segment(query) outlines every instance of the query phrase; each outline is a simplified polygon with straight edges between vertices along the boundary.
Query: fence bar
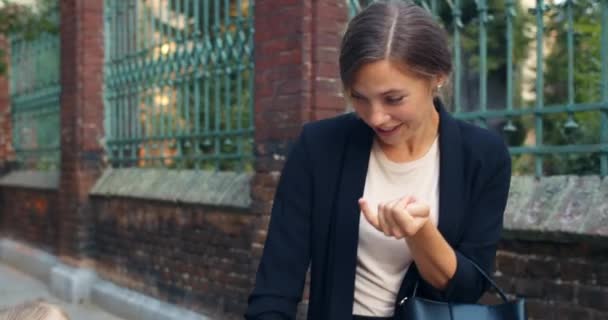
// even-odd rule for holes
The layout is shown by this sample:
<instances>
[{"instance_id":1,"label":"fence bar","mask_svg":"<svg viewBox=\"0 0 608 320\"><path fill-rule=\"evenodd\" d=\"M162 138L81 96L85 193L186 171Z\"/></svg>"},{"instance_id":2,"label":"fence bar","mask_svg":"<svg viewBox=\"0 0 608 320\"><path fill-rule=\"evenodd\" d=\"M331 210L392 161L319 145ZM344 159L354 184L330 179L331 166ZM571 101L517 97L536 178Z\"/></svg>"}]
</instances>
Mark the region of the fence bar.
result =
<instances>
[{"instance_id":1,"label":"fence bar","mask_svg":"<svg viewBox=\"0 0 608 320\"><path fill-rule=\"evenodd\" d=\"M479 109L484 113L487 109L487 33L488 13L487 0L476 0L478 10L479 28L479 62L480 60L479 69L480 84L479 91ZM478 120L481 126L487 125L483 116Z\"/></svg>"},{"instance_id":2,"label":"fence bar","mask_svg":"<svg viewBox=\"0 0 608 320\"><path fill-rule=\"evenodd\" d=\"M505 6L506 10L505 14L506 18L506 22L507 30L506 34L507 46L507 74L506 79L507 83L506 106L508 111L513 111L513 58L514 42L513 27L514 21L513 21L516 16L515 5L515 0L506 0ZM503 131L510 133L514 132L518 129L513 125L511 117L509 117L507 123L503 128Z\"/></svg>"},{"instance_id":3,"label":"fence bar","mask_svg":"<svg viewBox=\"0 0 608 320\"><path fill-rule=\"evenodd\" d=\"M601 112L601 119L600 126L601 130L600 137L600 141L603 146L608 146L608 0L603 0L601 4L601 13L602 17L601 22L602 27L601 32L601 75L601 94L604 107ZM600 154L600 173L602 177L606 177L608 174L608 150L604 150L604 152Z\"/></svg>"},{"instance_id":4,"label":"fence bar","mask_svg":"<svg viewBox=\"0 0 608 320\"><path fill-rule=\"evenodd\" d=\"M573 10L574 0L566 0L566 11L568 21L567 34L568 68L568 107L571 107L575 102L574 73L574 25ZM574 118L573 114L571 110L569 110L567 120L564 126L567 129L574 129L578 127Z\"/></svg>"},{"instance_id":5,"label":"fence bar","mask_svg":"<svg viewBox=\"0 0 608 320\"><path fill-rule=\"evenodd\" d=\"M543 19L545 8L544 0L536 0L536 7L534 11L536 18L536 56L537 60L536 65L536 101L535 108L537 112L543 108L544 100L544 78L543 49L544 45L543 41L544 29L544 24ZM543 145L543 118L538 112L535 116L535 146L540 149ZM542 176L543 172L543 159L541 155L535 154L535 176L538 177Z\"/></svg>"},{"instance_id":6,"label":"fence bar","mask_svg":"<svg viewBox=\"0 0 608 320\"><path fill-rule=\"evenodd\" d=\"M461 0L454 0L452 8L453 26L453 33L454 67L455 67L453 79L454 79L454 107L456 114L462 111L461 89L462 67L462 54L461 31L463 26L462 24L461 17L462 13L461 8Z\"/></svg>"}]
</instances>

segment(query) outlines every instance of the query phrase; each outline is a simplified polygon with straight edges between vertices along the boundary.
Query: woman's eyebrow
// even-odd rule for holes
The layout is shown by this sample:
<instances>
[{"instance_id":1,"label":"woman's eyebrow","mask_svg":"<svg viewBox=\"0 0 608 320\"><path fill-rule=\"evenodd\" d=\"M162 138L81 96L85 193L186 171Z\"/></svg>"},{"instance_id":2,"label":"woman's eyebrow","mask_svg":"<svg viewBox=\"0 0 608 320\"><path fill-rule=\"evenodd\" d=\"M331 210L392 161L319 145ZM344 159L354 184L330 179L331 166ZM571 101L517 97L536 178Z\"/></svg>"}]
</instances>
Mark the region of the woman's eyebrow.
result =
<instances>
[{"instance_id":1,"label":"woman's eyebrow","mask_svg":"<svg viewBox=\"0 0 608 320\"><path fill-rule=\"evenodd\" d=\"M404 91L403 90L395 89L390 89L382 93L382 95L397 94L404 94Z\"/></svg>"},{"instance_id":2,"label":"woman's eyebrow","mask_svg":"<svg viewBox=\"0 0 608 320\"><path fill-rule=\"evenodd\" d=\"M402 90L398 89L390 89L388 90L383 92L379 95L399 94L404 94L406 93ZM363 97L365 95L360 94L357 90L353 89L351 89L351 94L352 94Z\"/></svg>"}]
</instances>

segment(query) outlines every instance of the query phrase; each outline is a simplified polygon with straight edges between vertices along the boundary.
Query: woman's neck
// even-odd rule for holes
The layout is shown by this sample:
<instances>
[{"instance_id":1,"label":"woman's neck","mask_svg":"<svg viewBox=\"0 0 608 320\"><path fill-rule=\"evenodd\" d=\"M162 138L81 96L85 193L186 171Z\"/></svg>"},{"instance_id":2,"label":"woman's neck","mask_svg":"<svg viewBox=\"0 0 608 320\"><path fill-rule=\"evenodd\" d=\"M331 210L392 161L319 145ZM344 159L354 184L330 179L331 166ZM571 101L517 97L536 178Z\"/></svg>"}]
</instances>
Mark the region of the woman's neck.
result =
<instances>
[{"instance_id":1,"label":"woman's neck","mask_svg":"<svg viewBox=\"0 0 608 320\"><path fill-rule=\"evenodd\" d=\"M396 145L387 145L380 143L381 148L389 160L396 162L407 162L417 160L426 154L432 145L436 138L438 133L440 119L438 111L434 108L433 108L428 121L425 122L425 125L421 126L418 131L407 140L400 144Z\"/></svg>"}]
</instances>

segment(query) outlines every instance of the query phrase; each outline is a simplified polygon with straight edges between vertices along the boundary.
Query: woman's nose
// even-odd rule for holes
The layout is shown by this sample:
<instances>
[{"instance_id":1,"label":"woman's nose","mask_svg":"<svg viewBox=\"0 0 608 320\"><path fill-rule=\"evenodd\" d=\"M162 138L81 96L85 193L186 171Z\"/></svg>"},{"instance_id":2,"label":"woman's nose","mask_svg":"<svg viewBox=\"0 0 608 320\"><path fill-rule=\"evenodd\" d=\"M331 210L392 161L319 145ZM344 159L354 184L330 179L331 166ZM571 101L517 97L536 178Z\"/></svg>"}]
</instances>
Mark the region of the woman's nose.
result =
<instances>
[{"instance_id":1,"label":"woman's nose","mask_svg":"<svg viewBox=\"0 0 608 320\"><path fill-rule=\"evenodd\" d=\"M383 110L382 106L380 106L374 105L376 106L372 106L371 110L370 119L370 124L374 126L380 126L388 120L390 120L390 115L389 115Z\"/></svg>"}]
</instances>

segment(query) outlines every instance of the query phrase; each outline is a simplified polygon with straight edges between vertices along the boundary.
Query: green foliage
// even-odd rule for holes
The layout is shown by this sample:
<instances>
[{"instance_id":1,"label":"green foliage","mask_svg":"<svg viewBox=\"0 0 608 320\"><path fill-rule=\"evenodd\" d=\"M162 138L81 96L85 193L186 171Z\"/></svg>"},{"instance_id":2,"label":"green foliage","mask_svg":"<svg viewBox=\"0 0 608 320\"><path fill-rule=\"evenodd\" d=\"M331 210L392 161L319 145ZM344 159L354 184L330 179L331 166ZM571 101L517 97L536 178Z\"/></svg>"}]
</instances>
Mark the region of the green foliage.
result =
<instances>
[{"instance_id":1,"label":"green foliage","mask_svg":"<svg viewBox=\"0 0 608 320\"><path fill-rule=\"evenodd\" d=\"M252 109L253 99L252 90L254 78L250 50L252 27L251 7L247 6L248 1L214 1L202 2L169 0L166 9L178 16L187 16L185 28L177 28L172 24L157 18L151 8L144 6L143 15L139 14L137 26L125 27L124 21L112 20L112 30L140 30L144 34L152 27L161 37L161 43L171 43L165 53L148 49L151 40L140 37L141 44L131 47L132 52L118 54L119 64L135 64L142 55L153 63L161 61L164 68L153 74L145 73L145 68L129 71L120 68L112 77L121 79L136 74L134 82L127 85L143 87L146 93L140 97L144 117L139 126L145 128L142 133L145 138L134 147L126 150L120 143L115 143L112 156L114 165L176 168L230 171L253 171ZM124 84L107 86L112 97L109 101L110 117L121 129L129 129L129 118L117 111L125 97L130 96L137 100L137 94L130 91L121 94ZM111 17L127 5L123 0L109 1ZM168 97L161 108L156 99L162 95ZM109 142L110 147L115 141L126 137L113 135Z\"/></svg>"},{"instance_id":2,"label":"green foliage","mask_svg":"<svg viewBox=\"0 0 608 320\"><path fill-rule=\"evenodd\" d=\"M601 79L601 41L600 1L595 0L578 0L573 7L573 19L574 39L573 43L574 63L573 73L574 103L591 103L601 101L600 83ZM545 105L561 105L568 104L568 23L567 10L565 4L553 8L549 11L545 34L554 36L555 40L550 52L545 59L545 84L544 91ZM599 143L600 131L600 111L591 111L572 114L555 114L544 117L543 122L543 145L586 145ZM582 175L599 173L599 154L572 153L564 155L549 155L544 158L544 174L548 175L561 174L573 174ZM522 172L533 172L533 156L522 156L516 163L516 169ZM526 126L533 128L533 119L529 119ZM565 126L576 122L577 128Z\"/></svg>"},{"instance_id":3,"label":"green foliage","mask_svg":"<svg viewBox=\"0 0 608 320\"><path fill-rule=\"evenodd\" d=\"M599 18L600 9L598 0L577 1L574 7L574 28L575 32L574 45L574 73L575 103L592 102L600 102L600 79L601 75L600 52L600 46L601 24ZM552 13L549 31L557 32L557 40L553 51L546 61L548 68L546 76L547 85L545 91L547 104L568 103L568 86L567 77L568 73L567 48L567 26L564 7L563 9ZM547 127L543 137L545 143L550 145L571 144L595 144L599 142L600 132L599 112L586 112L573 115L574 119L578 125L578 130L565 130L564 125L568 118L564 114L548 117L545 122ZM572 154L565 157L552 157L546 160L546 170L549 174L554 173L597 174L599 170L599 154Z\"/></svg>"},{"instance_id":4,"label":"green foliage","mask_svg":"<svg viewBox=\"0 0 608 320\"><path fill-rule=\"evenodd\" d=\"M488 15L489 19L486 26L487 34L487 46L488 50L487 59L488 73L504 69L506 65L507 28L506 23L506 6L504 0L487 0ZM479 29L480 24L477 0L461 0L460 6L461 14L461 44L466 60L466 68L477 72L479 68ZM522 8L520 1L514 1L514 7L513 32L514 48L514 61L522 61L525 57L530 39L522 31L532 18ZM453 35L455 25L453 17L453 0L437 0L437 15L440 21L450 35ZM356 8L364 8L375 0L349 0L349 5L352 11ZM428 10L432 7L431 0L415 0L414 2Z\"/></svg>"},{"instance_id":5,"label":"green foliage","mask_svg":"<svg viewBox=\"0 0 608 320\"><path fill-rule=\"evenodd\" d=\"M246 87L253 79L250 70L241 71L241 81L243 86L239 91L237 85L239 79L235 73L217 78L213 82L210 78L203 80L209 82L208 110L204 110L205 106L201 105L198 116L193 108L187 110L191 122L183 130L190 133L194 131L195 122L198 121L204 137L177 139L173 147L184 160L175 162L167 167L174 168L190 169L198 167L205 170L238 171L249 172L253 170L253 163L250 157L253 153L253 140L250 134L242 131L250 129L252 94ZM195 157L200 156L214 157L216 155L232 157L229 159L218 158L213 160L197 161ZM204 82L191 82L187 84L190 88L189 92L193 93L195 84L204 89ZM192 93L189 97L189 106L194 106L195 97ZM224 133L234 132L230 135L221 135L217 138L213 136L214 132ZM200 102L205 100L204 90L201 90ZM205 124L210 127L205 131ZM226 91L231 93L227 96Z\"/></svg>"},{"instance_id":6,"label":"green foliage","mask_svg":"<svg viewBox=\"0 0 608 320\"><path fill-rule=\"evenodd\" d=\"M240 42L238 34L252 27L248 24L253 21L248 20L238 28L233 28L224 21L215 19L216 14L220 17L230 10L229 3L222 6L214 2L210 2L205 10L209 12L209 22L205 25L202 19L199 26L192 26L193 30L200 30L209 29L209 36L212 43L224 42L224 49L220 45L214 49L217 61L211 57L204 65L205 75L202 79L184 82L190 93L188 105L195 106L195 86L199 86L200 92L200 111L197 115L193 107L187 109L191 123L186 126L185 132L193 132L197 120L203 135L195 138L177 139L173 147L177 150L179 155L183 160L174 162L170 167L191 169L200 166L202 170L244 171L249 172L253 170L253 163L250 157L253 153L253 140L250 134L241 131L250 129L252 97L252 93L249 89L250 84L253 80L253 75L247 66L250 62L251 57L245 57L243 50L245 44ZM225 45L231 42L240 47L239 54L233 56L229 52L235 49ZM200 161L196 160L197 156L211 157L216 159ZM200 17L204 16L202 5L200 9ZM223 53L229 58L220 59ZM207 86L208 96L204 93ZM195 10L188 10L193 15ZM228 36L233 40L227 41ZM232 131L230 135L224 134ZM240 81L241 87L237 87ZM233 1L232 6L237 4Z\"/></svg>"},{"instance_id":7,"label":"green foliage","mask_svg":"<svg viewBox=\"0 0 608 320\"><path fill-rule=\"evenodd\" d=\"M42 33L57 33L58 29L57 0L37 0L34 7L27 6L19 4L12 0L0 0L0 37L6 37L13 36L22 37L27 40L32 40ZM7 70L6 59L6 51L0 47L0 75L4 74Z\"/></svg>"},{"instance_id":8,"label":"green foliage","mask_svg":"<svg viewBox=\"0 0 608 320\"><path fill-rule=\"evenodd\" d=\"M504 0L488 0L487 3L489 21L486 23L487 41L487 63L488 73L505 69L506 64L507 38L507 12ZM477 2L476 0L461 0L461 45L466 57L465 67L478 72L479 68L479 42L480 21ZM514 50L513 55L513 59L516 63L523 60L527 52L528 44L530 40L522 30L524 30L524 26L528 24L531 18L522 8L520 3L517 0L514 4L513 31ZM450 6L444 5L438 13L449 34L453 34L455 24L453 20L452 9Z\"/></svg>"}]
</instances>

